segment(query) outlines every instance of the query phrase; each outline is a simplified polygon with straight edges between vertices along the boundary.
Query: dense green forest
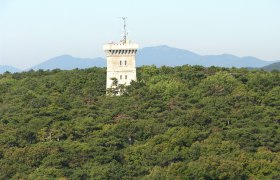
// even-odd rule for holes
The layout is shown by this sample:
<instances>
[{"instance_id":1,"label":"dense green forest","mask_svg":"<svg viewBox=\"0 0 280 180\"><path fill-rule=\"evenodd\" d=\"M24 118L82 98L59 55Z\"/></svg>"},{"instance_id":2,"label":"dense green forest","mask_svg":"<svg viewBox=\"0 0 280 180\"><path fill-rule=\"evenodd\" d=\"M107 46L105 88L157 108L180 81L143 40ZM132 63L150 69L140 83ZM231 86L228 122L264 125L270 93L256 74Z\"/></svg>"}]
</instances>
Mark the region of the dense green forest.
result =
<instances>
[{"instance_id":1,"label":"dense green forest","mask_svg":"<svg viewBox=\"0 0 280 180\"><path fill-rule=\"evenodd\" d=\"M77 69L69 71L56 70L50 71L32 71L12 74L7 72L0 76L0 179L276 179L280 179L280 71L267 72L260 70L251 71L244 69L192 66L168 67L143 66L137 69L138 81L127 87L122 96L105 96L106 68L93 68L82 70ZM115 89L111 89L109 93L114 94ZM117 88L123 89L121 85Z\"/></svg>"}]
</instances>

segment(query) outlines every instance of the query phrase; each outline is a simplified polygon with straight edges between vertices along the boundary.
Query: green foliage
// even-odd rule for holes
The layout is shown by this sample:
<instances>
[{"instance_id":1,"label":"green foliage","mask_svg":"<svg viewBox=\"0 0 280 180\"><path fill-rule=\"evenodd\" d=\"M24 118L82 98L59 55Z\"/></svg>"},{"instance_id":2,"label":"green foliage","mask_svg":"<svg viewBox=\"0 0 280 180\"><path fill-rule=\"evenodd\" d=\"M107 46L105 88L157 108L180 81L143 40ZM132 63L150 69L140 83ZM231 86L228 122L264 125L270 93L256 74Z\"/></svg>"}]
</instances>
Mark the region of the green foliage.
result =
<instances>
[{"instance_id":1,"label":"green foliage","mask_svg":"<svg viewBox=\"0 0 280 180\"><path fill-rule=\"evenodd\" d=\"M0 75L0 179L280 179L280 169L280 75L279 71L267 72L259 70L249 71L245 69L225 68L194 66L166 67L144 66L137 69L138 82L132 82L130 86L126 87L119 85L115 78L112 88L105 92L106 68L94 68L82 70L60 71L62 70L44 71L40 70L13 74L7 73ZM116 96L120 90L123 96Z\"/></svg>"}]
</instances>

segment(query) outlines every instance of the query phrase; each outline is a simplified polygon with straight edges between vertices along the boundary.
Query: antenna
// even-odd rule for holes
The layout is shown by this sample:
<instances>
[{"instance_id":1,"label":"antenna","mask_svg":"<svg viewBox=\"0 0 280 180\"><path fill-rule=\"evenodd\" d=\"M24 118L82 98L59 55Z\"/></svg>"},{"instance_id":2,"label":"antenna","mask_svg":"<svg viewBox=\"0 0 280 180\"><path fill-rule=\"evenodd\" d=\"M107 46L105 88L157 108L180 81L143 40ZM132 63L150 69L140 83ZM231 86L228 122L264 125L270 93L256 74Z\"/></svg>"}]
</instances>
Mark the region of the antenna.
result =
<instances>
[{"instance_id":1,"label":"antenna","mask_svg":"<svg viewBox=\"0 0 280 180\"><path fill-rule=\"evenodd\" d=\"M123 27L124 29L123 42L126 43L127 39L127 33L128 35L126 28L127 24L126 26L126 21L127 17L121 17L124 23Z\"/></svg>"}]
</instances>

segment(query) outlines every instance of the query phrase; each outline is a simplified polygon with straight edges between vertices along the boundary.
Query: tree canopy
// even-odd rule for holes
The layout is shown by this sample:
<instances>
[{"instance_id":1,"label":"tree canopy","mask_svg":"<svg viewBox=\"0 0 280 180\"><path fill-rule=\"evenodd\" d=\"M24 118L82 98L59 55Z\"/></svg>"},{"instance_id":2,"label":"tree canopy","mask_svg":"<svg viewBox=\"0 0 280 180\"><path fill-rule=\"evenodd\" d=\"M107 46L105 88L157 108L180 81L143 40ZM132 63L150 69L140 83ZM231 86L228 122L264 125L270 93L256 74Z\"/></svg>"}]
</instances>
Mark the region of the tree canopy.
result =
<instances>
[{"instance_id":1,"label":"tree canopy","mask_svg":"<svg viewBox=\"0 0 280 180\"><path fill-rule=\"evenodd\" d=\"M245 69L192 66L166 67L144 66L137 69L138 81L125 88L121 85L115 87L123 90L122 96L115 96L115 90L111 89L112 95L106 96L106 68L79 69L64 71L58 69L51 71L31 71L19 73L5 73L0 76L0 179L280 179L280 75L278 71L268 72L257 70L250 71Z\"/></svg>"}]
</instances>

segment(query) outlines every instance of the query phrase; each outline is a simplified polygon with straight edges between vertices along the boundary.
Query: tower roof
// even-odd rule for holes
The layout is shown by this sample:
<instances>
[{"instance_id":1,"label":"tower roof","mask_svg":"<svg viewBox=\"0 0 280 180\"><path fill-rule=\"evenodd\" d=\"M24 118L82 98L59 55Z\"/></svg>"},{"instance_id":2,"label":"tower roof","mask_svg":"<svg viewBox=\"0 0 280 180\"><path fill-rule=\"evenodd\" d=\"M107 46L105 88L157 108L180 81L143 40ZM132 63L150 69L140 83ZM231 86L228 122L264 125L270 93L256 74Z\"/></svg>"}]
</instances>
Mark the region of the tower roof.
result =
<instances>
[{"instance_id":1,"label":"tower roof","mask_svg":"<svg viewBox=\"0 0 280 180\"><path fill-rule=\"evenodd\" d=\"M103 48L105 50L134 50L139 48L139 45L135 43L128 42L126 43L109 43L104 45Z\"/></svg>"}]
</instances>

